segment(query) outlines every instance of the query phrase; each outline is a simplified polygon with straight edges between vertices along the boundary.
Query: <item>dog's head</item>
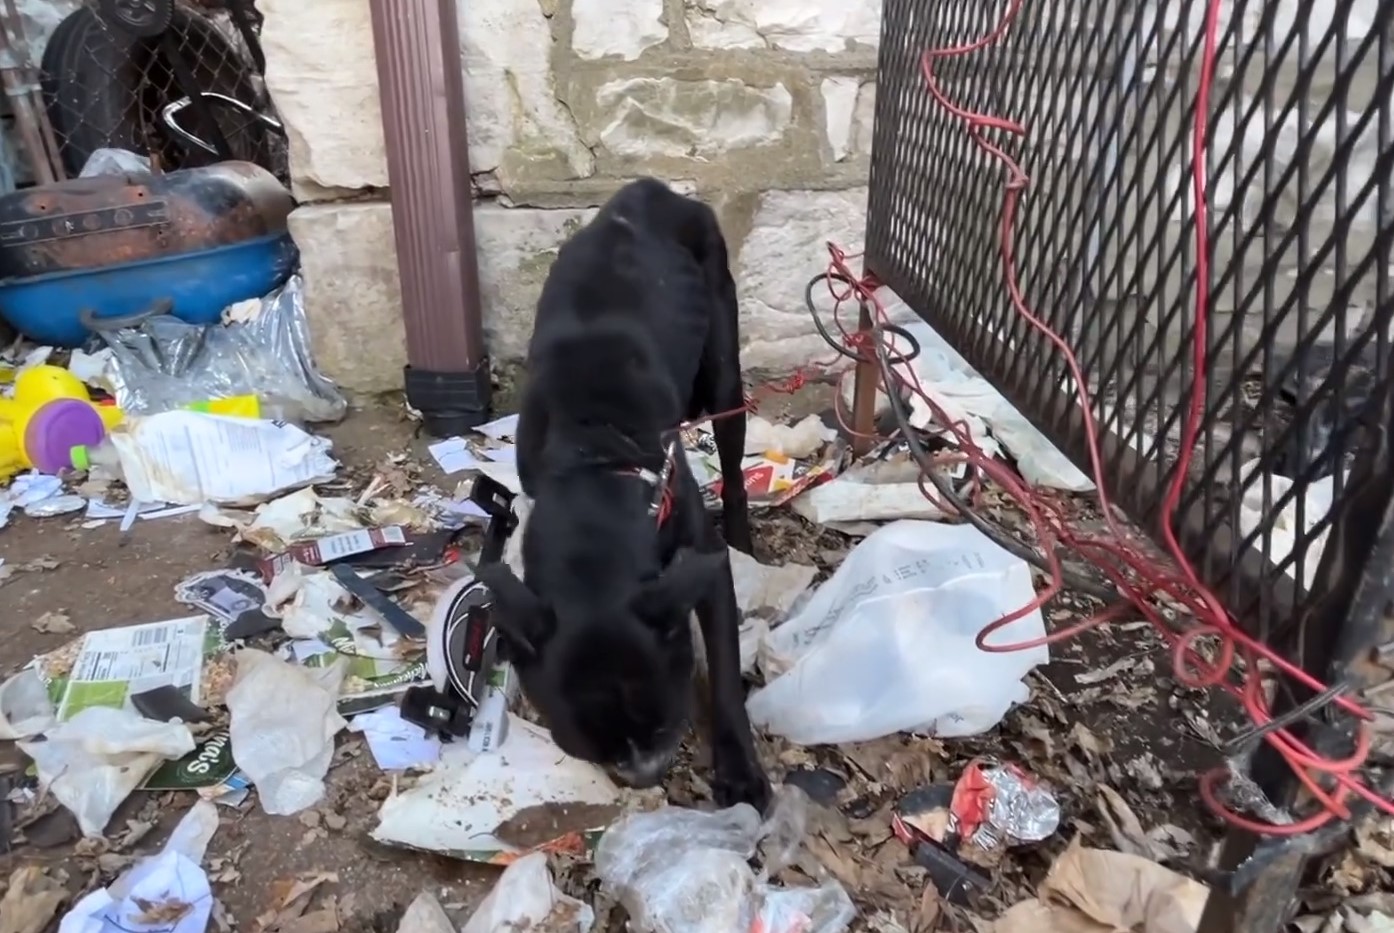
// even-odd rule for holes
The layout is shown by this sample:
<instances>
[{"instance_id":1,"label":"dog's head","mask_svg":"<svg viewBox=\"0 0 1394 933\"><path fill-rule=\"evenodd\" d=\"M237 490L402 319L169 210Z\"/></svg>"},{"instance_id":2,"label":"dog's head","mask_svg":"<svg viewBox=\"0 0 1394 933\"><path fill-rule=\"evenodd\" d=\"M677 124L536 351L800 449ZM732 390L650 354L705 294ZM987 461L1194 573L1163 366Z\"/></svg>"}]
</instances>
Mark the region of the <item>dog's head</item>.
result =
<instances>
[{"instance_id":1,"label":"dog's head","mask_svg":"<svg viewBox=\"0 0 1394 933\"><path fill-rule=\"evenodd\" d=\"M477 576L490 590L494 601L491 617L505 641L525 695L542 716L558 746L567 754L602 766L618 781L638 788L656 785L665 777L687 728L691 707L694 655L689 618L696 601L714 585L726 555L706 554L684 548L655 578L639 582L626 597L597 592L582 605L554 605L545 594L535 592L502 563L481 567Z\"/></svg>"}]
</instances>

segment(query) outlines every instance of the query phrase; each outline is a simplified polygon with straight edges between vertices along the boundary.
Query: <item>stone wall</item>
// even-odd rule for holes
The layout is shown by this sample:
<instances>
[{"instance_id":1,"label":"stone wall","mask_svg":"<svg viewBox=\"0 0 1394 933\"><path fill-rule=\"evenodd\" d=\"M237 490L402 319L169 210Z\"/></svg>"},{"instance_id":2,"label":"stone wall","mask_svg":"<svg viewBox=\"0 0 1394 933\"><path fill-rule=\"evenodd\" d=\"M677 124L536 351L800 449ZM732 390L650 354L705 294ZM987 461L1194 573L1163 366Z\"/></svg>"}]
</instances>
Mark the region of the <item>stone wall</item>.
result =
<instances>
[{"instance_id":1,"label":"stone wall","mask_svg":"<svg viewBox=\"0 0 1394 933\"><path fill-rule=\"evenodd\" d=\"M624 179L653 174L714 205L729 239L742 301L745 366L785 369L824 354L802 307L802 285L825 264L828 238L859 250L863 235L880 0L460 0L460 38L465 74L472 167L480 194L475 213L487 335L495 360L517 359L527 339L535 298L557 247ZM270 92L290 134L294 189L302 204L290 220L302 252L312 327L322 368L352 391L399 389L405 354L368 0L261 0Z\"/></svg>"}]
</instances>

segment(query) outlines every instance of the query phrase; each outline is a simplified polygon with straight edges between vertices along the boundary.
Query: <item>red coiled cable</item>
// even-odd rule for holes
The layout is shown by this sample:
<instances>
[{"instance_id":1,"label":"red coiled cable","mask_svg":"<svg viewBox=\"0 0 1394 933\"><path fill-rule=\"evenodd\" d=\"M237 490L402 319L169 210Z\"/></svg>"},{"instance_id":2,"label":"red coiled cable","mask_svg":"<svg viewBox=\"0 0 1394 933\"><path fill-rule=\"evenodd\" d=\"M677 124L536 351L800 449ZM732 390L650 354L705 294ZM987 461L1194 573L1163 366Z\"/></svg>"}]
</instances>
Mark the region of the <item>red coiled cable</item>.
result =
<instances>
[{"instance_id":1,"label":"red coiled cable","mask_svg":"<svg viewBox=\"0 0 1394 933\"><path fill-rule=\"evenodd\" d=\"M1076 385L1085 422L1091 470L1110 538L1075 533L1058 507L1028 485L1006 465L986 455L971 439L966 424L952 422L924 389L912 367L892 371L899 384L886 389L909 391L925 402L939 424L951 433L976 475L989 477L1014 498L1032 525L1051 579L1033 602L986 627L977 638L980 649L995 652L1015 651L1059 642L1109 622L1130 605L1125 603L1032 642L1004 645L989 643L993 633L1041 607L1064 588L1057 548L1066 546L1089 558L1171 646L1176 679L1190 687L1218 687L1235 697L1257 728L1273 722L1263 687L1265 669L1284 674L1318 693L1326 689L1319 681L1240 630L1216 596L1203 584L1178 543L1173 524L1205 408L1210 249L1207 213L1207 126L1218 45L1221 0L1209 0L1204 26L1202 64L1192 132L1191 164L1197 265L1193 351L1194 372L1178 462L1163 502L1163 540L1175 567L1160 567L1147 554L1126 544L1128 536L1118 525L1104 486L1098 432L1083 375L1071 347L1028 307L1019 288L1014 247L1015 218L1019 199L1030 180L1017 163L985 135L991 129L1025 137L1026 128L1009 120L960 108L942 93L933 70L938 59L971 54L1001 39L1019 13L1024 0L1010 0L1007 11L990 34L968 44L924 52L920 63L928 92L941 107L962 121L977 146L1004 165L1006 176L999 245L1012 307L1062 354ZM1283 728L1262 736L1286 762L1322 809L1307 818L1288 824L1260 822L1234 812L1220 800L1219 790L1229 777L1224 767L1200 776L1201 799L1224 821L1255 833L1296 836L1352 814L1345 803L1353 793L1394 815L1394 804L1366 786L1357 776L1370 751L1369 713L1355 701L1339 695L1332 701L1361 720L1353 754L1341 761L1321 757ZM870 308L880 325L889 319L876 294L877 283L853 274L846 254L830 242L829 289L835 299L834 320L846 346L870 358L869 334L850 332L836 314L844 302L854 299ZM1154 603L1160 594L1197 618L1198 624L1184 633L1173 630ZM1210 662L1196 647L1203 639L1214 644L1216 659ZM838 279L849 285L840 293L833 283Z\"/></svg>"}]
</instances>

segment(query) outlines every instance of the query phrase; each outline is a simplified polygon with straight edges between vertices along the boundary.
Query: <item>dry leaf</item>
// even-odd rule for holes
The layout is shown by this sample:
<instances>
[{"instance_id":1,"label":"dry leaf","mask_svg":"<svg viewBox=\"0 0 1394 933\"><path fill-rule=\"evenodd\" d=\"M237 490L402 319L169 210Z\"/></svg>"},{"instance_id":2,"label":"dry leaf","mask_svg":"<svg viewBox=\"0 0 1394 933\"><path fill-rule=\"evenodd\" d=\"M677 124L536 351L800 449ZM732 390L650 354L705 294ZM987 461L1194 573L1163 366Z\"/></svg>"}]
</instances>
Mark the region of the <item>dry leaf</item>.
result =
<instances>
[{"instance_id":1,"label":"dry leaf","mask_svg":"<svg viewBox=\"0 0 1394 933\"><path fill-rule=\"evenodd\" d=\"M141 912L135 918L136 922L148 926L154 925L173 926L193 909L193 904L172 897L158 901L151 901L140 898L131 898Z\"/></svg>"},{"instance_id":2,"label":"dry leaf","mask_svg":"<svg viewBox=\"0 0 1394 933\"><path fill-rule=\"evenodd\" d=\"M45 613L32 623L31 627L38 632L45 634L67 634L75 631L76 627L70 620L67 614L61 611L52 611Z\"/></svg>"},{"instance_id":3,"label":"dry leaf","mask_svg":"<svg viewBox=\"0 0 1394 933\"><path fill-rule=\"evenodd\" d=\"M1151 843L1138 817L1121 795L1114 788L1101 783L1098 787L1097 807L1116 847L1122 852L1151 859L1154 855Z\"/></svg>"},{"instance_id":4,"label":"dry leaf","mask_svg":"<svg viewBox=\"0 0 1394 933\"><path fill-rule=\"evenodd\" d=\"M40 933L48 926L60 906L67 897L67 891L57 884L36 866L26 866L15 871L10 877L8 890L0 903L0 933Z\"/></svg>"},{"instance_id":5,"label":"dry leaf","mask_svg":"<svg viewBox=\"0 0 1394 933\"><path fill-rule=\"evenodd\" d=\"M1112 679L1133 666L1135 662L1134 658L1125 657L1103 668L1088 671L1075 675L1075 682L1082 686L1088 686Z\"/></svg>"},{"instance_id":6,"label":"dry leaf","mask_svg":"<svg viewBox=\"0 0 1394 933\"><path fill-rule=\"evenodd\" d=\"M942 910L941 895L933 883L925 885L917 912L911 926L911 933L934 933L938 928Z\"/></svg>"},{"instance_id":7,"label":"dry leaf","mask_svg":"<svg viewBox=\"0 0 1394 933\"><path fill-rule=\"evenodd\" d=\"M1102 739L1089 729L1081 722L1076 721L1071 732L1071 740L1079 749L1092 758L1102 757L1112 751L1112 743L1106 739Z\"/></svg>"}]
</instances>

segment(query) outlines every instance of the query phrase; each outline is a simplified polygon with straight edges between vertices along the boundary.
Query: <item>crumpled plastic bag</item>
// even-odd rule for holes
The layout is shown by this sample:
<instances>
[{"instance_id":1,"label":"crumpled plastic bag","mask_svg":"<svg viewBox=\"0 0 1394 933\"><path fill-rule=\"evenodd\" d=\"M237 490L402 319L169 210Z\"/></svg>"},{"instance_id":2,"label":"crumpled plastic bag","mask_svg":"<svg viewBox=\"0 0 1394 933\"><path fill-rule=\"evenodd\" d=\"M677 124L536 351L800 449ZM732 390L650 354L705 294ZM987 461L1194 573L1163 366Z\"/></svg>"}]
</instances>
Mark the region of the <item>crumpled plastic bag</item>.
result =
<instances>
[{"instance_id":1,"label":"crumpled plastic bag","mask_svg":"<svg viewBox=\"0 0 1394 933\"><path fill-rule=\"evenodd\" d=\"M947 738L979 734L996 725L1014 703L1024 702L1030 694L1022 679L1032 668L1049 660L1047 647L1003 653L983 652L974 643L980 629L1030 603L1036 597L1029 566L971 526L907 520L887 525L863 540L795 616L771 631L762 660L769 682L749 697L747 708L753 724L802 745L868 741L902 731L928 731ZM1041 638L1046 632L1039 608L994 633L990 642L1001 645Z\"/></svg>"},{"instance_id":2,"label":"crumpled plastic bag","mask_svg":"<svg viewBox=\"0 0 1394 933\"><path fill-rule=\"evenodd\" d=\"M37 668L31 667L22 670L0 684L0 740L12 740L28 738L39 734L57 723L56 710L48 694L48 690Z\"/></svg>"},{"instance_id":3,"label":"crumpled plastic bag","mask_svg":"<svg viewBox=\"0 0 1394 933\"><path fill-rule=\"evenodd\" d=\"M35 761L40 782L76 817L84 836L101 836L116 809L137 786L164 761L177 759L194 750L195 741L187 725L179 722L159 722L145 718L128 708L88 707L35 739L19 742L19 747Z\"/></svg>"},{"instance_id":4,"label":"crumpled plastic bag","mask_svg":"<svg viewBox=\"0 0 1394 933\"><path fill-rule=\"evenodd\" d=\"M227 695L232 759L256 786L263 809L273 815L290 815L315 805L325 794L324 780L333 756L335 735L348 725L336 708L347 666L340 661L323 668L304 668L255 649L239 651L236 680Z\"/></svg>"},{"instance_id":5,"label":"crumpled plastic bag","mask_svg":"<svg viewBox=\"0 0 1394 933\"><path fill-rule=\"evenodd\" d=\"M99 381L127 414L142 415L177 409L194 402L249 394L257 396L265 416L296 422L333 422L343 419L348 403L336 386L319 372L314 363L303 302L303 281L297 272L283 285L262 298L232 305L224 314L232 323L193 326L167 314L150 318L133 327L97 332L110 351Z\"/></svg>"},{"instance_id":6,"label":"crumpled plastic bag","mask_svg":"<svg viewBox=\"0 0 1394 933\"><path fill-rule=\"evenodd\" d=\"M560 892L554 885L545 852L534 852L515 861L502 874L493 889L464 926L460 933L496 933L501 930L513 933L589 933L594 923L594 913L591 907Z\"/></svg>"},{"instance_id":7,"label":"crumpled plastic bag","mask_svg":"<svg viewBox=\"0 0 1394 933\"><path fill-rule=\"evenodd\" d=\"M124 149L103 147L93 151L82 168L79 178L118 175L151 175L151 164L149 158Z\"/></svg>"},{"instance_id":8,"label":"crumpled plastic bag","mask_svg":"<svg viewBox=\"0 0 1394 933\"><path fill-rule=\"evenodd\" d=\"M804 798L795 789L784 789L769 822L763 824L755 809L745 804L710 813L673 807L630 815L617 823L602 837L595 856L596 873L630 914L629 928L637 933L843 933L857 914L845 890L832 878L815 888L785 889L769 885L766 875L786 865L803 833ZM763 839L773 843L764 871L757 875L748 862Z\"/></svg>"}]
</instances>

